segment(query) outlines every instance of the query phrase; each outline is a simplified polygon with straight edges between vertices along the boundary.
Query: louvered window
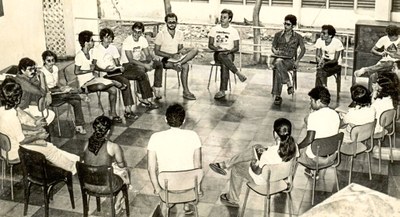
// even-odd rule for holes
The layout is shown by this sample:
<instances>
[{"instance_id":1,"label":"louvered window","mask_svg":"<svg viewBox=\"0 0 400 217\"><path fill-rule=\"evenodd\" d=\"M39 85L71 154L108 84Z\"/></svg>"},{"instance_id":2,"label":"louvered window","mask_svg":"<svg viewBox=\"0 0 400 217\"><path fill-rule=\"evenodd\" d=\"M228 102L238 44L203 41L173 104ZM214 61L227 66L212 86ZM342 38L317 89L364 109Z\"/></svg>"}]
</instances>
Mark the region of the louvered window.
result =
<instances>
[{"instance_id":1,"label":"louvered window","mask_svg":"<svg viewBox=\"0 0 400 217\"><path fill-rule=\"evenodd\" d=\"M310 7L325 8L326 6L326 0L302 0L302 7Z\"/></svg>"},{"instance_id":2,"label":"louvered window","mask_svg":"<svg viewBox=\"0 0 400 217\"><path fill-rule=\"evenodd\" d=\"M191 2L207 2L208 4L209 0L191 0Z\"/></svg>"},{"instance_id":3,"label":"louvered window","mask_svg":"<svg viewBox=\"0 0 400 217\"><path fill-rule=\"evenodd\" d=\"M400 12L400 0L392 0L392 12Z\"/></svg>"},{"instance_id":4,"label":"louvered window","mask_svg":"<svg viewBox=\"0 0 400 217\"><path fill-rule=\"evenodd\" d=\"M246 4L255 4L256 0L246 0ZM269 0L262 0L262 5L269 5Z\"/></svg>"},{"instance_id":5,"label":"louvered window","mask_svg":"<svg viewBox=\"0 0 400 217\"><path fill-rule=\"evenodd\" d=\"M272 6L290 6L290 8L293 4L293 0L272 0Z\"/></svg>"},{"instance_id":6,"label":"louvered window","mask_svg":"<svg viewBox=\"0 0 400 217\"><path fill-rule=\"evenodd\" d=\"M243 0L221 0L221 3L224 4L243 4Z\"/></svg>"},{"instance_id":7,"label":"louvered window","mask_svg":"<svg viewBox=\"0 0 400 217\"><path fill-rule=\"evenodd\" d=\"M358 0L357 4L357 8L368 9L374 9L375 7L375 0Z\"/></svg>"},{"instance_id":8,"label":"louvered window","mask_svg":"<svg viewBox=\"0 0 400 217\"><path fill-rule=\"evenodd\" d=\"M346 8L353 9L354 5L354 0L329 0L329 8Z\"/></svg>"}]
</instances>

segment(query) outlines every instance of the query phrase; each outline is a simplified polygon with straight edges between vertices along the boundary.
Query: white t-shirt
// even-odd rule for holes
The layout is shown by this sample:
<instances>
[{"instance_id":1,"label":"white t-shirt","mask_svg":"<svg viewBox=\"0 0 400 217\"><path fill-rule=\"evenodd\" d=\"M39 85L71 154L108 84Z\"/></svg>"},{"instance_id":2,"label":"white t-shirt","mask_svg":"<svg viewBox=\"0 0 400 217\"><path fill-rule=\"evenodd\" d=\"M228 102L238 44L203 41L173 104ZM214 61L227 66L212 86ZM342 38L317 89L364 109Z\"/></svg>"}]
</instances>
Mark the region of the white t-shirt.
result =
<instances>
[{"instance_id":1,"label":"white t-shirt","mask_svg":"<svg viewBox=\"0 0 400 217\"><path fill-rule=\"evenodd\" d=\"M379 98L377 98L371 105L371 107L375 109L376 113L376 117L377 121L375 129L375 133L383 132L382 131L383 129L381 125L380 127L379 120L380 118L382 113L387 110L392 109L394 108L392 100L390 96L387 97Z\"/></svg>"},{"instance_id":2,"label":"white t-shirt","mask_svg":"<svg viewBox=\"0 0 400 217\"><path fill-rule=\"evenodd\" d=\"M114 45L110 44L106 49L102 44L98 44L93 48L92 59L97 60L96 65L100 67L101 68L105 69L109 66L115 66L114 58L115 59L121 58L117 48Z\"/></svg>"},{"instance_id":3,"label":"white t-shirt","mask_svg":"<svg viewBox=\"0 0 400 217\"><path fill-rule=\"evenodd\" d=\"M339 39L335 38L332 38L332 40L330 44L328 45L325 44L325 41L320 38L316 40L315 48L323 50L322 51L322 57L325 59L333 60L335 57L335 52L344 50L343 44L342 43ZM339 56L338 62L340 63L341 61L341 57Z\"/></svg>"},{"instance_id":4,"label":"white t-shirt","mask_svg":"<svg viewBox=\"0 0 400 217\"><path fill-rule=\"evenodd\" d=\"M18 153L19 146L21 141L25 139L20 122L17 115L17 111L15 109L5 110L5 106L1 106L0 109L0 132L1 132L9 137L11 145L11 148L8 154L10 160L18 159L19 158ZM3 156L5 156L5 153L2 153Z\"/></svg>"},{"instance_id":5,"label":"white t-shirt","mask_svg":"<svg viewBox=\"0 0 400 217\"><path fill-rule=\"evenodd\" d=\"M371 107L367 106L363 107L357 106L355 108L351 108L349 109L347 114L344 115L343 120L344 123L348 124L345 131L344 132L344 137L343 141L346 142L351 142L350 133L351 130L354 125L361 125L372 122L375 120L375 109Z\"/></svg>"},{"instance_id":6,"label":"white t-shirt","mask_svg":"<svg viewBox=\"0 0 400 217\"><path fill-rule=\"evenodd\" d=\"M125 53L125 51L129 51L129 50L133 52L133 59L135 60L139 60L141 59L141 55L142 49L144 49L148 47L149 46L147 41L145 37L141 36L140 36L138 41L137 42L133 39L132 35L129 35L124 41L122 46L121 63L121 64L130 62L129 61Z\"/></svg>"},{"instance_id":7,"label":"white t-shirt","mask_svg":"<svg viewBox=\"0 0 400 217\"><path fill-rule=\"evenodd\" d=\"M309 114L307 124L307 131L315 131L315 139L329 137L337 134L339 130L340 122L340 118L337 112L334 110L328 107L324 107ZM312 152L311 146L310 144L307 148L306 153L309 158L312 158L316 157Z\"/></svg>"},{"instance_id":8,"label":"white t-shirt","mask_svg":"<svg viewBox=\"0 0 400 217\"><path fill-rule=\"evenodd\" d=\"M155 133L151 137L148 144L148 150L156 153L159 172L166 171L178 171L185 170L194 169L194 164L193 159L195 150L201 147L201 142L199 137L197 133L193 131L176 128L171 128L171 129Z\"/></svg>"},{"instance_id":9,"label":"white t-shirt","mask_svg":"<svg viewBox=\"0 0 400 217\"><path fill-rule=\"evenodd\" d=\"M228 50L230 50L235 47L234 46L234 41L239 40L241 39L237 30L231 26L224 28L220 25L217 25L211 29L208 36L214 38L214 46L219 46Z\"/></svg>"},{"instance_id":10,"label":"white t-shirt","mask_svg":"<svg viewBox=\"0 0 400 217\"><path fill-rule=\"evenodd\" d=\"M184 35L182 31L176 29L175 32L175 34L173 38L172 37L169 33L166 27L164 29L157 34L154 44L161 46L160 49L160 51L172 54L174 54L178 52L178 45L183 44L184 39Z\"/></svg>"},{"instance_id":11,"label":"white t-shirt","mask_svg":"<svg viewBox=\"0 0 400 217\"><path fill-rule=\"evenodd\" d=\"M49 87L47 88L52 88L56 86L58 81L58 67L55 65L53 65L52 70L53 68L53 73L50 72L46 67L42 67L41 71L42 71L45 76L47 86Z\"/></svg>"},{"instance_id":12,"label":"white t-shirt","mask_svg":"<svg viewBox=\"0 0 400 217\"><path fill-rule=\"evenodd\" d=\"M75 65L80 67L81 70L90 70L90 66L92 63L92 54L93 50L92 49L89 51L90 59L87 59L85 55L82 50L78 51L75 57ZM94 78L95 76L92 74L94 73L87 73L83 74L77 75L77 77L79 84L80 87L86 83L88 81Z\"/></svg>"},{"instance_id":13,"label":"white t-shirt","mask_svg":"<svg viewBox=\"0 0 400 217\"><path fill-rule=\"evenodd\" d=\"M393 54L398 52L400 48L400 37L395 41L391 42L388 36L384 36L380 38L375 45L375 47L380 48L382 48L383 47L385 51L386 51Z\"/></svg>"}]
</instances>

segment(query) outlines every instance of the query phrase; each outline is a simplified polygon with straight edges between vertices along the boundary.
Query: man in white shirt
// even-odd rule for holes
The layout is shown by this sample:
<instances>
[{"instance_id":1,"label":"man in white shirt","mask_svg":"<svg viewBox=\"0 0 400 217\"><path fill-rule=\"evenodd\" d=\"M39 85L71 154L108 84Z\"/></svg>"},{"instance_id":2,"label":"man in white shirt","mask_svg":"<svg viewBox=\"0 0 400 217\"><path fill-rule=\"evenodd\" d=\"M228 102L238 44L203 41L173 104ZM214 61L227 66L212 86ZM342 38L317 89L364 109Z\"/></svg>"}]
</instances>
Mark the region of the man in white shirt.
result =
<instances>
[{"instance_id":1,"label":"man in white shirt","mask_svg":"<svg viewBox=\"0 0 400 217\"><path fill-rule=\"evenodd\" d=\"M391 71L393 70L394 64L396 59L400 59L400 45L399 28L394 25L388 25L386 29L386 33L387 35L380 38L375 45L371 50L372 53L378 56L382 56L382 59L376 64L372 66L362 68L354 72L354 75L358 77L366 73L370 77L369 88L372 89L372 83L375 83L377 78L377 73Z\"/></svg>"},{"instance_id":2,"label":"man in white shirt","mask_svg":"<svg viewBox=\"0 0 400 217\"><path fill-rule=\"evenodd\" d=\"M184 48L183 45L184 36L182 31L176 29L178 19L175 13L170 13L165 16L166 27L157 34L155 41L155 54L159 56L163 57L162 62L164 68L178 70L176 71L181 71L181 79L183 90L183 98L190 100L195 100L196 98L194 94L190 92L188 85L188 78L189 66L187 62L193 59L198 53L197 49ZM155 87L156 92L160 92L159 87Z\"/></svg>"},{"instance_id":3,"label":"man in white shirt","mask_svg":"<svg viewBox=\"0 0 400 217\"><path fill-rule=\"evenodd\" d=\"M339 130L340 122L340 117L336 111L328 107L330 100L330 95L329 90L322 86L317 86L312 89L308 94L310 96L310 100L311 112L306 119L307 131L306 137L303 140L298 146L300 150L300 157L298 161L308 165L316 165L316 157L311 148L311 144L314 139L329 137L337 134ZM319 157L319 164L321 166L330 162L336 158L336 155L325 157ZM308 171L306 171L307 176L312 174Z\"/></svg>"},{"instance_id":4,"label":"man in white shirt","mask_svg":"<svg viewBox=\"0 0 400 217\"><path fill-rule=\"evenodd\" d=\"M154 193L158 195L162 190L157 178L159 173L163 171L177 171L188 170L202 167L201 160L201 142L197 133L191 130L180 129L185 120L185 111L181 104L173 104L168 107L166 111L165 119L170 128L167 130L155 133L150 138L147 149L148 161L148 170L151 182L154 189ZM189 207L185 206L185 211L189 211Z\"/></svg>"},{"instance_id":5,"label":"man in white shirt","mask_svg":"<svg viewBox=\"0 0 400 217\"><path fill-rule=\"evenodd\" d=\"M315 86L323 86L327 87L327 78L341 71L341 66L338 64L341 59L340 58L341 51L345 50L344 49L342 42L338 39L334 37L336 33L335 28L331 25L323 25L322 27L321 38L318 39L315 45L316 49L316 59L318 64L317 69Z\"/></svg>"},{"instance_id":6,"label":"man in white shirt","mask_svg":"<svg viewBox=\"0 0 400 217\"><path fill-rule=\"evenodd\" d=\"M208 46L214 53L214 58L215 62L221 64L221 73L220 90L215 94L214 99L220 99L225 97L225 92L227 89L229 77L229 71L231 71L238 76L239 80L243 82L248 78L240 72L233 63L234 59L234 53L239 51L239 43L240 37L238 31L230 25L233 17L233 13L230 9L225 9L221 11L220 24L214 27L210 30L209 37Z\"/></svg>"}]
</instances>

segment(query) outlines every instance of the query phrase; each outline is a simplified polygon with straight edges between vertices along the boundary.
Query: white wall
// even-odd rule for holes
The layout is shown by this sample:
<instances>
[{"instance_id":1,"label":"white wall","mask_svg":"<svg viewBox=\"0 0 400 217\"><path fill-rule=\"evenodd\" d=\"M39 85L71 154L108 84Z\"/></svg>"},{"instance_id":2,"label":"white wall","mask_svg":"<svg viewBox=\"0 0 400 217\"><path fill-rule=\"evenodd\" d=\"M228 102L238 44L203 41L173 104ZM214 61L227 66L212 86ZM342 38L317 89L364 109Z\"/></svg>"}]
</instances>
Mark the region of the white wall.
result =
<instances>
[{"instance_id":1,"label":"white wall","mask_svg":"<svg viewBox=\"0 0 400 217\"><path fill-rule=\"evenodd\" d=\"M78 35L81 31L86 30L92 31L96 35L98 35L99 31L98 19L97 0L64 0L72 2L72 8L73 28L74 38L73 40L75 45L75 49L74 54L81 48L78 41ZM71 40L73 39L71 34L68 39L70 44L72 44Z\"/></svg>"},{"instance_id":2,"label":"white wall","mask_svg":"<svg viewBox=\"0 0 400 217\"><path fill-rule=\"evenodd\" d=\"M2 54L0 58L0 70L5 68L13 64L17 64L20 59L24 57L28 57L34 60L39 64L41 64L41 53L46 49L45 42L44 24L43 19L42 1L34 0L36 1L28 0L3 0L4 16L0 17L0 28L2 33L0 35L0 45Z\"/></svg>"}]
</instances>

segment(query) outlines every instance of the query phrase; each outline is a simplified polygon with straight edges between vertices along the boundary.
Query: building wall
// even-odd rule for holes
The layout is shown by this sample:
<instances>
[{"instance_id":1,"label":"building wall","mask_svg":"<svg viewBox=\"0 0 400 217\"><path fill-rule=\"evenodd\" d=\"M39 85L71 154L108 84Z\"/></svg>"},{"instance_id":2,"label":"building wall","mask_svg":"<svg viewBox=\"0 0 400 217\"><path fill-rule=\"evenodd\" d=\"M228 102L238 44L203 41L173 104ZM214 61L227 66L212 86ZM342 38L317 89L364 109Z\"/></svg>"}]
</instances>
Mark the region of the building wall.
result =
<instances>
[{"instance_id":1,"label":"building wall","mask_svg":"<svg viewBox=\"0 0 400 217\"><path fill-rule=\"evenodd\" d=\"M46 49L43 18L42 1L12 0L3 0L4 16L0 16L0 29L2 30L2 34L0 34L0 45L2 54L0 60L0 70L5 68L13 64L17 64L20 59L24 57L29 57L34 60L39 64L41 64L41 53Z\"/></svg>"}]
</instances>

